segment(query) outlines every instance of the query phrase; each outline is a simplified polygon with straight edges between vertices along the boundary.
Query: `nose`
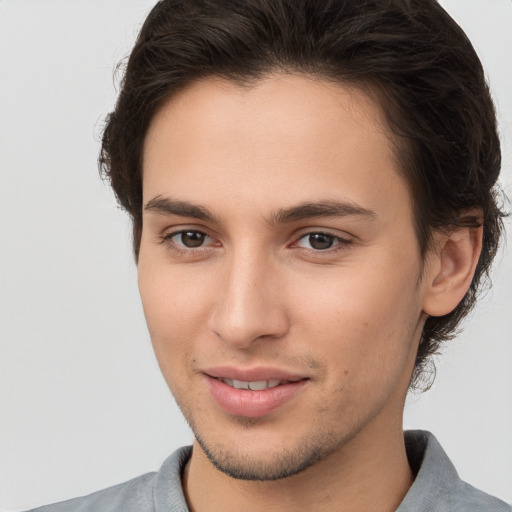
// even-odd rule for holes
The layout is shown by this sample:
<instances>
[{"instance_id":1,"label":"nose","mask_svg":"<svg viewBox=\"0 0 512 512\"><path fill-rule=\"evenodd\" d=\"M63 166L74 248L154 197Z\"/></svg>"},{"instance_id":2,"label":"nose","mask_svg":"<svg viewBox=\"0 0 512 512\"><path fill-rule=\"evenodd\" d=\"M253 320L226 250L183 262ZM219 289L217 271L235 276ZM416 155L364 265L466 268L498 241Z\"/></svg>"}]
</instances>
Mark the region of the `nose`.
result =
<instances>
[{"instance_id":1,"label":"nose","mask_svg":"<svg viewBox=\"0 0 512 512\"><path fill-rule=\"evenodd\" d=\"M282 338L290 328L286 308L278 263L272 263L268 257L240 251L238 255L233 255L228 261L224 262L225 267L218 277L218 287L214 306L209 317L209 328L225 343L233 348L240 349L249 349L257 340Z\"/></svg>"}]
</instances>

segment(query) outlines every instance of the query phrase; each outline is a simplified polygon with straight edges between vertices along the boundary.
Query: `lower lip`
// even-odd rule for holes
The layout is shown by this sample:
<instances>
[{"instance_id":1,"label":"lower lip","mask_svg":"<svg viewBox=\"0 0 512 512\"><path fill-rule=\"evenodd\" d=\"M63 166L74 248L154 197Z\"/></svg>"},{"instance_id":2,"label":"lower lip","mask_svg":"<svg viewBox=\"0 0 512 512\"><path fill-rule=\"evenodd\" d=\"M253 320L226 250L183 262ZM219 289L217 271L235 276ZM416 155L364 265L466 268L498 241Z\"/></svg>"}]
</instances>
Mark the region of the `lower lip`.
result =
<instances>
[{"instance_id":1,"label":"lower lip","mask_svg":"<svg viewBox=\"0 0 512 512\"><path fill-rule=\"evenodd\" d=\"M291 382L274 387L259 391L240 389L236 389L215 378L207 376L207 380L210 392L217 404L226 412L231 415L249 417L260 417L270 413L290 400L299 393L307 382L307 379Z\"/></svg>"}]
</instances>

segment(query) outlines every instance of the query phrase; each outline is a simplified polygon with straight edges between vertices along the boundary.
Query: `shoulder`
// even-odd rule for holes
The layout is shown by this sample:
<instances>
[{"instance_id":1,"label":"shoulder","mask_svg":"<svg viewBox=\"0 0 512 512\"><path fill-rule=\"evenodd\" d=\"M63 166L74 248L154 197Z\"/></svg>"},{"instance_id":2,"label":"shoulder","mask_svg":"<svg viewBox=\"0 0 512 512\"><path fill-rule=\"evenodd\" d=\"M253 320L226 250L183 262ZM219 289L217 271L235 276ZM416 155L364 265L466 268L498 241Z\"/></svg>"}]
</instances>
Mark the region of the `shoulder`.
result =
<instances>
[{"instance_id":1,"label":"shoulder","mask_svg":"<svg viewBox=\"0 0 512 512\"><path fill-rule=\"evenodd\" d=\"M156 473L149 473L133 479L94 493L89 495L68 500L51 505L45 506L35 509L29 512L86 512L100 510L106 512L126 510L130 512L141 511L139 512L153 511L153 494L154 482Z\"/></svg>"},{"instance_id":2,"label":"shoulder","mask_svg":"<svg viewBox=\"0 0 512 512\"><path fill-rule=\"evenodd\" d=\"M89 495L72 499L62 502L37 508L26 512L157 512L161 510L169 510L187 512L186 504L181 485L181 472L191 454L191 447L183 447L174 452L163 464L158 472L148 473L123 483L102 490Z\"/></svg>"},{"instance_id":3,"label":"shoulder","mask_svg":"<svg viewBox=\"0 0 512 512\"><path fill-rule=\"evenodd\" d=\"M431 433L424 431L409 431L404 434L410 465L417 474L413 484L397 512L432 512L436 511L451 512L511 512L512 508L501 500L485 493L468 484L460 479L455 468L437 440Z\"/></svg>"}]
</instances>

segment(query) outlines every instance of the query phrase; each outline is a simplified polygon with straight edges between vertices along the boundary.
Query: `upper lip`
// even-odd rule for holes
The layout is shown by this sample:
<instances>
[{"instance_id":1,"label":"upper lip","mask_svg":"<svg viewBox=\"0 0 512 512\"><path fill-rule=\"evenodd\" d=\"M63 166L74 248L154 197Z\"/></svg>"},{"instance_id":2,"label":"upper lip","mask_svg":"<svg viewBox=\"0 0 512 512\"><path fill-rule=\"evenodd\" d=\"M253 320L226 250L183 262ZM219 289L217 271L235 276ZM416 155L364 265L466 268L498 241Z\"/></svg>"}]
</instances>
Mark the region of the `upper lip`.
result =
<instances>
[{"instance_id":1,"label":"upper lip","mask_svg":"<svg viewBox=\"0 0 512 512\"><path fill-rule=\"evenodd\" d=\"M269 380L274 379L284 381L295 381L309 378L303 374L302 374L282 369L269 367L238 368L230 366L221 366L202 370L205 375L216 378L225 378L235 380L251 382Z\"/></svg>"}]
</instances>

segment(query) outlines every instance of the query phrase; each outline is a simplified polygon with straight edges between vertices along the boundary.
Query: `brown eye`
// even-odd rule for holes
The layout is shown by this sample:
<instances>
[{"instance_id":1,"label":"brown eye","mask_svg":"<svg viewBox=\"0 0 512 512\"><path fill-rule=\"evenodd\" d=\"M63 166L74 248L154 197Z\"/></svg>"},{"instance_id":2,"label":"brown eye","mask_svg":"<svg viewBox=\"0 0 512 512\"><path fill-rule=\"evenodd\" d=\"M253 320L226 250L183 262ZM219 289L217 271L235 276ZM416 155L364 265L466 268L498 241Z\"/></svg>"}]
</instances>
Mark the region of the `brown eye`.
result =
<instances>
[{"instance_id":1,"label":"brown eye","mask_svg":"<svg viewBox=\"0 0 512 512\"><path fill-rule=\"evenodd\" d=\"M204 243L206 236L204 233L197 231L183 231L178 235L180 243L184 246L188 248L194 248L202 246Z\"/></svg>"},{"instance_id":2,"label":"brown eye","mask_svg":"<svg viewBox=\"0 0 512 512\"><path fill-rule=\"evenodd\" d=\"M311 232L302 236L294 245L301 248L319 252L323 251L330 252L336 250L345 248L351 244L351 240L326 232Z\"/></svg>"},{"instance_id":3,"label":"brown eye","mask_svg":"<svg viewBox=\"0 0 512 512\"><path fill-rule=\"evenodd\" d=\"M196 249L212 242L211 237L201 231L191 230L182 230L180 231L176 231L167 235L162 238L162 243L166 243L169 247L179 249Z\"/></svg>"},{"instance_id":4,"label":"brown eye","mask_svg":"<svg viewBox=\"0 0 512 512\"><path fill-rule=\"evenodd\" d=\"M313 249L318 250L325 250L330 248L334 245L335 237L331 235L322 233L313 233L308 236L308 240L309 244Z\"/></svg>"}]
</instances>

